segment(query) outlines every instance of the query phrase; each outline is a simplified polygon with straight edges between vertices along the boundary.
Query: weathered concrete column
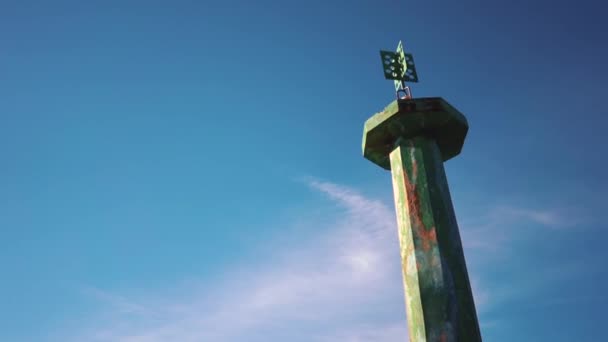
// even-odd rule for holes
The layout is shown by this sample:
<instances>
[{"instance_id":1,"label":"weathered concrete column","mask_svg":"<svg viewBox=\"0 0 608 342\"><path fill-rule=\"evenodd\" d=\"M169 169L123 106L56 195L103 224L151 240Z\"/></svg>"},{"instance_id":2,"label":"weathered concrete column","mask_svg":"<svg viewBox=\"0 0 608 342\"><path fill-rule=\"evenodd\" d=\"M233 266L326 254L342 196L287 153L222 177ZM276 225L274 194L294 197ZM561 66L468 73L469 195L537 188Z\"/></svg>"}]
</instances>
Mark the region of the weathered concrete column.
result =
<instances>
[{"instance_id":1,"label":"weathered concrete column","mask_svg":"<svg viewBox=\"0 0 608 342\"><path fill-rule=\"evenodd\" d=\"M441 98L422 98L394 101L383 111L375 115L365 123L363 146L364 156L385 169L391 170L398 225L406 303L407 318L411 342L481 342L481 337L461 241L444 169L443 162L459 154L468 130L468 124L465 117Z\"/></svg>"}]
</instances>

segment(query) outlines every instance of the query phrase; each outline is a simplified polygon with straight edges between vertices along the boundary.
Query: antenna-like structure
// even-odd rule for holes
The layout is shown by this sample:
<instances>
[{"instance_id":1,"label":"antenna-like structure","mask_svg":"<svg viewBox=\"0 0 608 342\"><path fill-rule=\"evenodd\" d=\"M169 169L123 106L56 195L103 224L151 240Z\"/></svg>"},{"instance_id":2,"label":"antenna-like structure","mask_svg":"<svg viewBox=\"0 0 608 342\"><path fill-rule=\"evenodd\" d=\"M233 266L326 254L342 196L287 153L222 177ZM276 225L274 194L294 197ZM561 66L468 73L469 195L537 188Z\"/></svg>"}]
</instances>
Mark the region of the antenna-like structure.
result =
<instances>
[{"instance_id":1,"label":"antenna-like structure","mask_svg":"<svg viewBox=\"0 0 608 342\"><path fill-rule=\"evenodd\" d=\"M397 99L365 122L363 140L363 156L383 168L391 171L398 228L410 342L481 342L481 336L459 231L451 199L443 163L460 154L468 129L468 122L464 116L441 97L413 98L406 82L418 82L412 55L405 53L401 41L396 52L381 51L385 77L394 80Z\"/></svg>"},{"instance_id":2,"label":"antenna-like structure","mask_svg":"<svg viewBox=\"0 0 608 342\"><path fill-rule=\"evenodd\" d=\"M380 51L380 53L384 69L384 74L386 79L394 80L397 99L412 99L411 90L406 84L406 82L418 82L418 76L415 67L413 56L414 55L404 52L403 44L400 40L395 52L383 50Z\"/></svg>"}]
</instances>

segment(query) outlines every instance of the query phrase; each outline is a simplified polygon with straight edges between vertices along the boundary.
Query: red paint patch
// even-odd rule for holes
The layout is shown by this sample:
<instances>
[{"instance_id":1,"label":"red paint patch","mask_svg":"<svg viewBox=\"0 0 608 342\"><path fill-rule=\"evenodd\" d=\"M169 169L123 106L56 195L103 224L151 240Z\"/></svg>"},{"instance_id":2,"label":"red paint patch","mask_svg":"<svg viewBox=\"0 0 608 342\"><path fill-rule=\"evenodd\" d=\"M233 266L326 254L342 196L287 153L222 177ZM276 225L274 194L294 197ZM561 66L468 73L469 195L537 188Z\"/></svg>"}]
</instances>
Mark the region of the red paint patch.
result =
<instances>
[{"instance_id":1,"label":"red paint patch","mask_svg":"<svg viewBox=\"0 0 608 342\"><path fill-rule=\"evenodd\" d=\"M403 168L403 172L404 182L409 210L412 221L412 227L416 236L421 242L423 251L428 252L437 240L435 226L428 229L425 226L423 222L419 195L417 191L417 184L412 183L408 175L407 168ZM412 156L412 178L417 180L418 172L418 168L417 161ZM414 148L413 142L410 142L410 148Z\"/></svg>"}]
</instances>

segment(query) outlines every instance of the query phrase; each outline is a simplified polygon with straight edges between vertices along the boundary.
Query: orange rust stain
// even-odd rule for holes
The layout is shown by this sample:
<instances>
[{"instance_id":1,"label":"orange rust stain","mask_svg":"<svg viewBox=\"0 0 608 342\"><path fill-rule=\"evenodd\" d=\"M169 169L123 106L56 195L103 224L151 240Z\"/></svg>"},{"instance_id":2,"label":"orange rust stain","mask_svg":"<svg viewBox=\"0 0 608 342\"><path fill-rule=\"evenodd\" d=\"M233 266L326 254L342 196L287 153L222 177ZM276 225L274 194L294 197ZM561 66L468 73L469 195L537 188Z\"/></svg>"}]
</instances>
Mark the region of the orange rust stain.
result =
<instances>
[{"instance_id":1,"label":"orange rust stain","mask_svg":"<svg viewBox=\"0 0 608 342\"><path fill-rule=\"evenodd\" d=\"M422 220L422 215L420 207L420 201L417 190L417 185L412 183L407 172L407 168L403 169L404 182L406 190L408 204L413 222L413 227L417 236L421 241L423 250L427 252L431 249L432 245L436 243L436 231L434 226L429 229L426 229ZM416 160L412 157L412 178L417 178L418 168Z\"/></svg>"}]
</instances>

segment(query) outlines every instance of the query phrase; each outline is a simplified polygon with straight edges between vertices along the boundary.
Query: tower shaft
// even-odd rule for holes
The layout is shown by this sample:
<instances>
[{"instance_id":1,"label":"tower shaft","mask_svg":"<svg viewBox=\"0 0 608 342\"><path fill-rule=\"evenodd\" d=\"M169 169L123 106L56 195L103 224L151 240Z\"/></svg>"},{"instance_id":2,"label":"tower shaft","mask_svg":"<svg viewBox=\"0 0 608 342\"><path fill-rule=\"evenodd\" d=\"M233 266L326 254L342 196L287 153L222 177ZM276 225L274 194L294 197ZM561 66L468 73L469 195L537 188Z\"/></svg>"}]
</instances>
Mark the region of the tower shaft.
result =
<instances>
[{"instance_id":1,"label":"tower shaft","mask_svg":"<svg viewBox=\"0 0 608 342\"><path fill-rule=\"evenodd\" d=\"M390 161L398 228L410 342L453 341L476 342L481 340L477 317L466 267L460 236L450 195L441 153L435 140L424 135L408 139L398 139L395 148L390 154Z\"/></svg>"}]
</instances>

